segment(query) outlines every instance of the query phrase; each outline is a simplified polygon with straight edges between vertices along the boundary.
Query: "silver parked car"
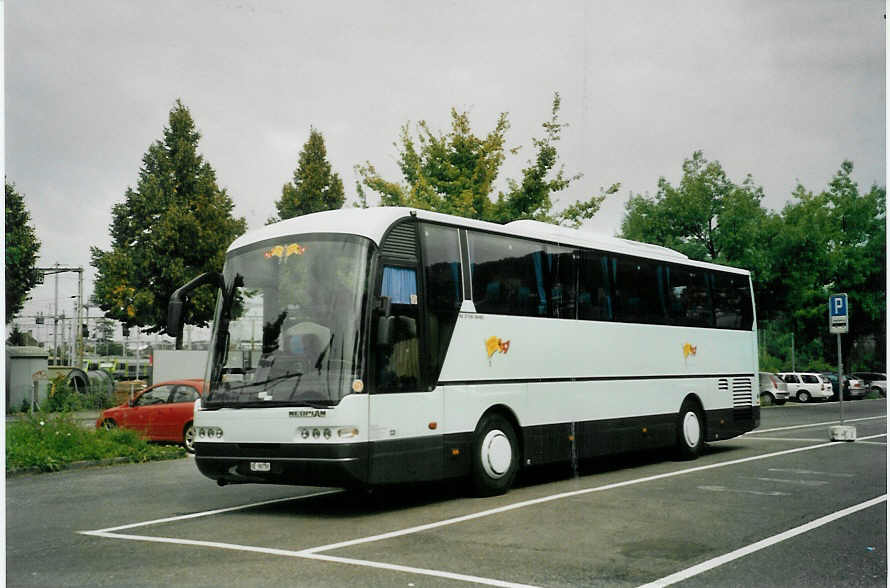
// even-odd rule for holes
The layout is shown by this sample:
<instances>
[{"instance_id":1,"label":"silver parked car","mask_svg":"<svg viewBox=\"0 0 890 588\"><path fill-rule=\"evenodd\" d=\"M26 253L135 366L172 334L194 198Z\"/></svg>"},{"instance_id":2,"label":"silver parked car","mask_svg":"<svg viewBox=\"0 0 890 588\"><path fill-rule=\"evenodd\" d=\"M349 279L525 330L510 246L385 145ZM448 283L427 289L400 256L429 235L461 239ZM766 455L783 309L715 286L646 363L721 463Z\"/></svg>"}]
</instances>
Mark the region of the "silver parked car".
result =
<instances>
[{"instance_id":1,"label":"silver parked car","mask_svg":"<svg viewBox=\"0 0 890 588\"><path fill-rule=\"evenodd\" d=\"M767 372L759 372L760 397L761 405L766 406L774 404L779 405L785 404L789 395L787 384L776 374Z\"/></svg>"},{"instance_id":2,"label":"silver parked car","mask_svg":"<svg viewBox=\"0 0 890 588\"><path fill-rule=\"evenodd\" d=\"M886 374L877 372L854 372L852 375L865 381L866 387L868 391L874 392L882 397L886 397Z\"/></svg>"}]
</instances>

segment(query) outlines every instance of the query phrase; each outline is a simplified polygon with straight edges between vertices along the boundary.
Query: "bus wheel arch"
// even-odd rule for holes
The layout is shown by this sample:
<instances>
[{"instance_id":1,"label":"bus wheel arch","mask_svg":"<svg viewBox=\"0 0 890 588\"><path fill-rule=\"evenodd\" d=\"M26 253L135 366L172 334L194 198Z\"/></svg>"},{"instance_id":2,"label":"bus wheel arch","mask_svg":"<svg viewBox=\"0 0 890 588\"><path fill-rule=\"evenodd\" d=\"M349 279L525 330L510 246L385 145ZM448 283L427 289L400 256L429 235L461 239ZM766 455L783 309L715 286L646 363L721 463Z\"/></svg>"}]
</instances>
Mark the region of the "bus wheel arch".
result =
<instances>
[{"instance_id":1,"label":"bus wheel arch","mask_svg":"<svg viewBox=\"0 0 890 588\"><path fill-rule=\"evenodd\" d=\"M494 406L484 413L477 424L474 434L471 467L471 480L476 494L480 496L491 496L506 493L512 486L521 463L523 452L519 433L520 429L516 417L506 406Z\"/></svg>"},{"instance_id":2,"label":"bus wheel arch","mask_svg":"<svg viewBox=\"0 0 890 588\"><path fill-rule=\"evenodd\" d=\"M703 452L707 433L705 415L702 403L699 397L694 394L688 394L684 400L678 413L677 424L676 446L679 457L688 460L695 459Z\"/></svg>"}]
</instances>

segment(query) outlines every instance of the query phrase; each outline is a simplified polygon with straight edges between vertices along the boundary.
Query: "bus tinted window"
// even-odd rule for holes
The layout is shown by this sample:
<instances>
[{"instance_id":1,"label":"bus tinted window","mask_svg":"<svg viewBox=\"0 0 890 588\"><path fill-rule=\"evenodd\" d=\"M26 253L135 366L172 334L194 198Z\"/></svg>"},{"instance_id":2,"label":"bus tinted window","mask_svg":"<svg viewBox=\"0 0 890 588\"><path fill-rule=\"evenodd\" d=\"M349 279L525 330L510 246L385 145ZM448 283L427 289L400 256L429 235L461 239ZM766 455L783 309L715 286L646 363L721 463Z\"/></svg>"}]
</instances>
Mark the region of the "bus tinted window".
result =
<instances>
[{"instance_id":1,"label":"bus tinted window","mask_svg":"<svg viewBox=\"0 0 890 588\"><path fill-rule=\"evenodd\" d=\"M663 276L657 263L632 258L618 257L615 261L615 275L614 290L616 302L615 309L615 319L622 322L661 324L666 322L663 295Z\"/></svg>"},{"instance_id":2,"label":"bus tinted window","mask_svg":"<svg viewBox=\"0 0 890 588\"><path fill-rule=\"evenodd\" d=\"M575 318L575 268L571 249L514 238L472 232L468 235L472 270L473 297L477 312L483 313L562 318Z\"/></svg>"},{"instance_id":3,"label":"bus tinted window","mask_svg":"<svg viewBox=\"0 0 890 588\"><path fill-rule=\"evenodd\" d=\"M548 285L549 299L549 317L575 319L576 279L575 263L572 250L555 246L547 246L546 265L546 271L545 278Z\"/></svg>"},{"instance_id":4,"label":"bus tinted window","mask_svg":"<svg viewBox=\"0 0 890 588\"><path fill-rule=\"evenodd\" d=\"M712 290L715 320L715 327L720 328L751 330L753 321L753 315L752 304L747 276L735 274L715 272L713 276L713 285Z\"/></svg>"},{"instance_id":5,"label":"bus tinted window","mask_svg":"<svg viewBox=\"0 0 890 588\"><path fill-rule=\"evenodd\" d=\"M459 239L457 229L428 224L424 224L421 229L427 311L426 317L428 348L428 373L431 383L437 380L454 328L463 298Z\"/></svg>"},{"instance_id":6,"label":"bus tinted window","mask_svg":"<svg viewBox=\"0 0 890 588\"><path fill-rule=\"evenodd\" d=\"M679 326L691 326L708 327L713 326L713 316L707 280L706 270L670 264L665 264L665 275L667 286L667 310L670 323Z\"/></svg>"},{"instance_id":7,"label":"bus tinted window","mask_svg":"<svg viewBox=\"0 0 890 588\"><path fill-rule=\"evenodd\" d=\"M485 313L530 316L547 316L546 292L543 277L545 251L543 244L487 234L469 233L469 242L472 270L473 296L477 312Z\"/></svg>"},{"instance_id":8,"label":"bus tinted window","mask_svg":"<svg viewBox=\"0 0 890 588\"><path fill-rule=\"evenodd\" d=\"M598 320L607 321L613 319L612 305L611 276L610 270L612 265L608 256L601 254L586 253L581 256L579 271L578 286L578 318L585 320Z\"/></svg>"}]
</instances>

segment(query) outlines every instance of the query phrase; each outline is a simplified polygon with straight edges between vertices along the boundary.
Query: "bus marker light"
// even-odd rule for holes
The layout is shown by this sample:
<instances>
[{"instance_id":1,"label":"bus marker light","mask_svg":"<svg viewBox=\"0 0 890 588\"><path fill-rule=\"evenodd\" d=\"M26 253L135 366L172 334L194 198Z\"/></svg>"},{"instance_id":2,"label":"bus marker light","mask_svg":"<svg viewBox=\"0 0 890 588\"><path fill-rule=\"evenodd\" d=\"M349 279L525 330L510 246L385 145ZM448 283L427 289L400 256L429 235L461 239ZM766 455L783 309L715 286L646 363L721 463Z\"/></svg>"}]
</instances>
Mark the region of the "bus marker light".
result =
<instances>
[{"instance_id":1,"label":"bus marker light","mask_svg":"<svg viewBox=\"0 0 890 588\"><path fill-rule=\"evenodd\" d=\"M647 433L647 428L645 427L642 428L642 433Z\"/></svg>"},{"instance_id":2,"label":"bus marker light","mask_svg":"<svg viewBox=\"0 0 890 588\"><path fill-rule=\"evenodd\" d=\"M428 428L431 430L436 430L437 428L437 422L431 422L428 424Z\"/></svg>"},{"instance_id":3,"label":"bus marker light","mask_svg":"<svg viewBox=\"0 0 890 588\"><path fill-rule=\"evenodd\" d=\"M451 452L452 454L452 456L457 456L460 454L460 450L456 448L453 448Z\"/></svg>"},{"instance_id":4,"label":"bus marker light","mask_svg":"<svg viewBox=\"0 0 890 588\"><path fill-rule=\"evenodd\" d=\"M357 379L352 381L352 388L353 392L358 393L362 393L364 389L364 385L362 380L361 379Z\"/></svg>"}]
</instances>

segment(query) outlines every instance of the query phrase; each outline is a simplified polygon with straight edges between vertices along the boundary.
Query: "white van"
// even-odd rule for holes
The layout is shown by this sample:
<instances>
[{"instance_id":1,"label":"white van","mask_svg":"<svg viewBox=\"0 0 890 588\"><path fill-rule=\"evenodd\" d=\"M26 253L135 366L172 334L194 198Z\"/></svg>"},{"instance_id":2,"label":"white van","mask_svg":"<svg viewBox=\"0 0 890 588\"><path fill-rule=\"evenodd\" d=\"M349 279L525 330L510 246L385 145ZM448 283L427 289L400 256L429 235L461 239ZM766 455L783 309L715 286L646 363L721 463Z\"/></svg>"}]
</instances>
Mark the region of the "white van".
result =
<instances>
[{"instance_id":1,"label":"white van","mask_svg":"<svg viewBox=\"0 0 890 588\"><path fill-rule=\"evenodd\" d=\"M782 372L777 374L786 382L790 399L791 397L802 403L805 403L812 399L828 399L832 397L833 393L831 382L826 378L820 374L812 372Z\"/></svg>"}]
</instances>

